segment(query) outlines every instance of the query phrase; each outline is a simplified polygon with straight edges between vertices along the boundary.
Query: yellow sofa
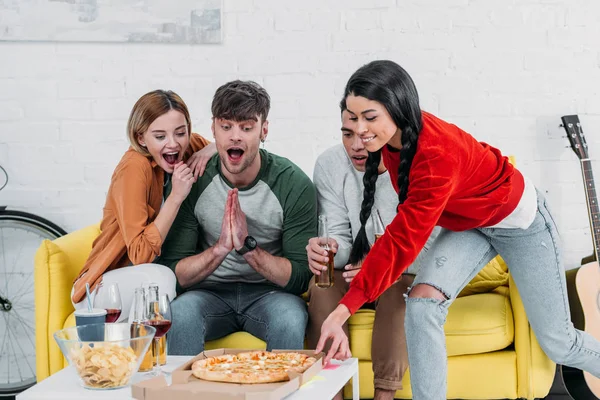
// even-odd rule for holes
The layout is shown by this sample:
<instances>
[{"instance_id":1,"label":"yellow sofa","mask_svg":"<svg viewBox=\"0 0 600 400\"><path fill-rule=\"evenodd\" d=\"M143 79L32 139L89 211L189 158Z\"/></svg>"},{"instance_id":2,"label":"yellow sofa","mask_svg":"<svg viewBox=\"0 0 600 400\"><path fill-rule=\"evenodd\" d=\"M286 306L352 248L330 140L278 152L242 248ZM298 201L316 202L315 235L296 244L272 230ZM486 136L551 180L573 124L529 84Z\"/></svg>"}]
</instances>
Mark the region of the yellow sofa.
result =
<instances>
[{"instance_id":1,"label":"yellow sofa","mask_svg":"<svg viewBox=\"0 0 600 400\"><path fill-rule=\"evenodd\" d=\"M472 281L450 308L445 328L449 358L448 399L490 399L541 398L547 395L553 381L555 366L541 350L529 325L519 294L501 259L496 258ZM35 260L36 367L38 380L42 380L63 368L65 362L52 336L55 331L74 325L73 308L69 298L72 282L82 267L91 249L92 242L99 233L99 225L93 225L52 241L45 240L38 249ZM360 398L372 398L374 393L370 351L374 310L361 310L349 320L351 348L354 357L358 357L360 362ZM245 332L239 332L221 339L206 343L207 348L231 347L254 348L265 348L265 343ZM409 374L405 374L404 389L396 392L396 398L411 398ZM491 292L480 293L495 287ZM346 398L350 395L347 387Z\"/></svg>"}]
</instances>

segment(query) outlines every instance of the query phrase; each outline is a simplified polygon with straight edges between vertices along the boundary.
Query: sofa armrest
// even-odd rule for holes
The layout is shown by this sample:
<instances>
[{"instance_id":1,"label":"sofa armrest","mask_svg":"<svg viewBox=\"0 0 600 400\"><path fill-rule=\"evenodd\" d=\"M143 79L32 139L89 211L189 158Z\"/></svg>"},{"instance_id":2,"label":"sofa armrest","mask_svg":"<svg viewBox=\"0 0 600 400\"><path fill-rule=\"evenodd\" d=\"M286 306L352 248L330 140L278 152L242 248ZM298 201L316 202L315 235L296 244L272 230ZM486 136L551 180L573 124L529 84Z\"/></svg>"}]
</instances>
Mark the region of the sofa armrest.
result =
<instances>
[{"instance_id":1,"label":"sofa armrest","mask_svg":"<svg viewBox=\"0 0 600 400\"><path fill-rule=\"evenodd\" d=\"M35 319L36 327L36 372L37 380L40 381L64 367L62 354L53 337L53 333L63 328L65 320L74 310L70 297L73 281L83 266L90 252L93 241L99 234L99 225L94 225L69 234L53 241L44 240L36 252L34 264Z\"/></svg>"},{"instance_id":2,"label":"sofa armrest","mask_svg":"<svg viewBox=\"0 0 600 400\"><path fill-rule=\"evenodd\" d=\"M509 290L513 312L515 327L515 337L514 344L517 360L517 393L518 397L527 399L542 398L546 396L550 389L554 378L555 370L555 363L551 361L541 348L529 323L527 317L522 301L512 276L509 276Z\"/></svg>"}]
</instances>

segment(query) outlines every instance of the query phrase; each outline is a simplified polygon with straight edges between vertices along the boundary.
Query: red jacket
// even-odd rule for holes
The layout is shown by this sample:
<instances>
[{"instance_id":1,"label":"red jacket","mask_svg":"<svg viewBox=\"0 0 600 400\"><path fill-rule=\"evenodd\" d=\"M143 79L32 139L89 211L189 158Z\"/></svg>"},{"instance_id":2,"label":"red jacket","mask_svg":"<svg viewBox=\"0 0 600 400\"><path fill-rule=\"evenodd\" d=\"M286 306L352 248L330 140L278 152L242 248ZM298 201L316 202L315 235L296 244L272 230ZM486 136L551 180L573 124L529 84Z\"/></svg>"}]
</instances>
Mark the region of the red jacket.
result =
<instances>
[{"instance_id":1,"label":"red jacket","mask_svg":"<svg viewBox=\"0 0 600 400\"><path fill-rule=\"evenodd\" d=\"M353 280L347 293L341 301L354 314L364 303L374 301L395 282L415 259L436 225L455 231L460 231L495 225L509 215L518 205L524 190L524 178L497 149L478 141L461 129L430 114L422 112L423 127L419 135L417 150L410 170L408 195L406 201L398 207L396 216L383 235L372 248L365 260L361 270ZM400 161L400 152L386 146L382 150L382 157L397 192L397 172Z\"/></svg>"}]
</instances>

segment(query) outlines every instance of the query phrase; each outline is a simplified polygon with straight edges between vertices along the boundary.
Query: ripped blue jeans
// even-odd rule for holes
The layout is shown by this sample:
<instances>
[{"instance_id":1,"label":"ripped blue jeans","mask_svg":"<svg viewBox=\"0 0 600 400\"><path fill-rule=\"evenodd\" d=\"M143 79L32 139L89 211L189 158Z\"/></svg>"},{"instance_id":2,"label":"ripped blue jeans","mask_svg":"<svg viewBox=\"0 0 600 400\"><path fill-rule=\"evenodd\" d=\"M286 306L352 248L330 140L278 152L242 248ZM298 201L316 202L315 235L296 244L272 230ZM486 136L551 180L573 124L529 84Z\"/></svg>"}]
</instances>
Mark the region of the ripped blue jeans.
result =
<instances>
[{"instance_id":1,"label":"ripped blue jeans","mask_svg":"<svg viewBox=\"0 0 600 400\"><path fill-rule=\"evenodd\" d=\"M571 321L564 271L557 229L542 193L538 192L538 210L534 221L528 229L480 228L462 232L442 231L427 254L413 285L426 284L435 287L446 296L447 300L408 297L406 304L405 326L413 400L431 400L446 399L447 387L447 355L443 328L449 307L460 291L491 259L500 254L507 264L521 296L529 321L541 347L554 362L587 371L600 378L600 342L584 332L576 330Z\"/></svg>"}]
</instances>

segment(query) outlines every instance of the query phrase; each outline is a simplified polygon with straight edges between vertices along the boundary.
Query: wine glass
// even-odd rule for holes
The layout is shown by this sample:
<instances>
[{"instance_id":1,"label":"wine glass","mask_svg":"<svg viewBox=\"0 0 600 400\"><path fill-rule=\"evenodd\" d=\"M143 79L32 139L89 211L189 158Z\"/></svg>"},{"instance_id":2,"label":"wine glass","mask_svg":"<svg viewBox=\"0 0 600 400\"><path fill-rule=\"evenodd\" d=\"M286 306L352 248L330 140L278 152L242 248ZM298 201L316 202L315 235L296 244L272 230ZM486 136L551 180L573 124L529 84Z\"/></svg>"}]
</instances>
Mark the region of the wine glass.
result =
<instances>
[{"instance_id":1,"label":"wine glass","mask_svg":"<svg viewBox=\"0 0 600 400\"><path fill-rule=\"evenodd\" d=\"M148 301L148 311L146 318L145 324L156 328L154 340L156 359L156 366L151 375L159 376L164 374L160 367L159 352L159 344L160 340L170 329L172 322L172 316L169 296L165 294L158 295L158 286L155 291L151 286Z\"/></svg>"},{"instance_id":2,"label":"wine glass","mask_svg":"<svg viewBox=\"0 0 600 400\"><path fill-rule=\"evenodd\" d=\"M101 284L96 292L94 299L94 308L105 309L107 313L106 316L106 323L112 323L118 320L122 311L122 304L118 283L111 283L113 284L105 285Z\"/></svg>"}]
</instances>

